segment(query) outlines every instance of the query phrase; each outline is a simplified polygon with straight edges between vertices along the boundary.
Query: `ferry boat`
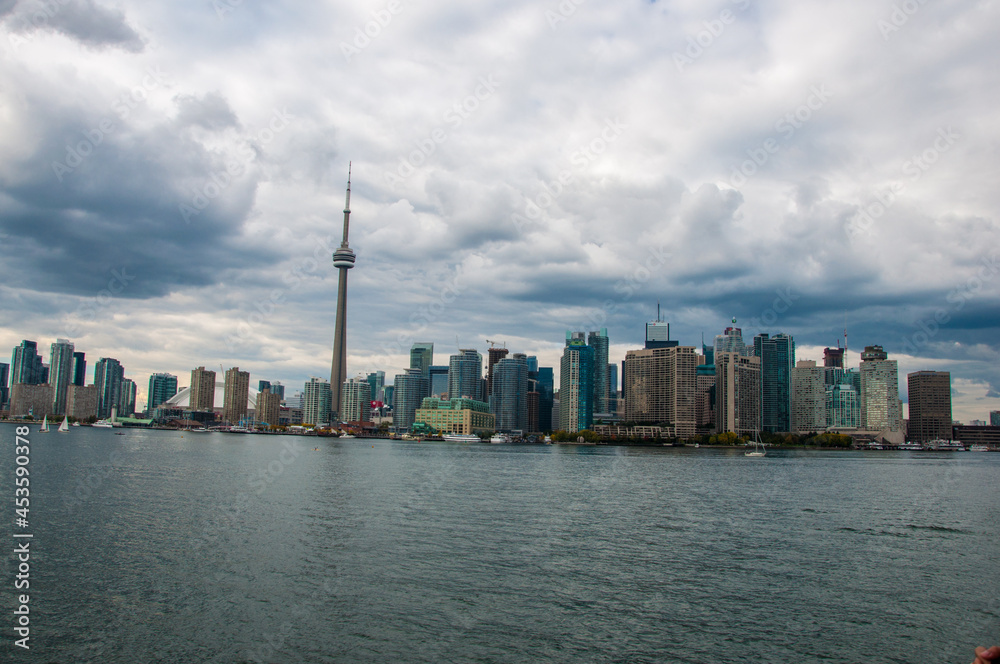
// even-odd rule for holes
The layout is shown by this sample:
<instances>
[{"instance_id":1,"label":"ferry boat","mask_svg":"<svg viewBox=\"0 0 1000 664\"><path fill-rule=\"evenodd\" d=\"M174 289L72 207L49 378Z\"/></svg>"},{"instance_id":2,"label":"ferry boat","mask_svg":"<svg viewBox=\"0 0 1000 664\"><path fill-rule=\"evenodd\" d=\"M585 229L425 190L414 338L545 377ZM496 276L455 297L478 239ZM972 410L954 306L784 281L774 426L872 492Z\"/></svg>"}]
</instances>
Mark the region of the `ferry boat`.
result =
<instances>
[{"instance_id":1,"label":"ferry boat","mask_svg":"<svg viewBox=\"0 0 1000 664\"><path fill-rule=\"evenodd\" d=\"M494 434L490 439L490 444L503 444L510 443L511 441L510 437L504 434Z\"/></svg>"},{"instance_id":2,"label":"ferry boat","mask_svg":"<svg viewBox=\"0 0 1000 664\"><path fill-rule=\"evenodd\" d=\"M904 451L920 451L924 450L924 446L922 444L914 442L904 442L903 444L899 445L898 449Z\"/></svg>"},{"instance_id":3,"label":"ferry boat","mask_svg":"<svg viewBox=\"0 0 1000 664\"><path fill-rule=\"evenodd\" d=\"M938 440L933 440L928 443L928 448L933 450L942 451L965 451L965 447L960 441L950 440L936 439Z\"/></svg>"},{"instance_id":4,"label":"ferry boat","mask_svg":"<svg viewBox=\"0 0 1000 664\"><path fill-rule=\"evenodd\" d=\"M475 442L477 443L482 441L479 436L470 434L446 434L442 436L442 440L449 442L466 442L470 443Z\"/></svg>"},{"instance_id":5,"label":"ferry boat","mask_svg":"<svg viewBox=\"0 0 1000 664\"><path fill-rule=\"evenodd\" d=\"M974 452L985 452L989 451L989 447L985 444L978 443L980 444L971 444L967 451Z\"/></svg>"}]
</instances>

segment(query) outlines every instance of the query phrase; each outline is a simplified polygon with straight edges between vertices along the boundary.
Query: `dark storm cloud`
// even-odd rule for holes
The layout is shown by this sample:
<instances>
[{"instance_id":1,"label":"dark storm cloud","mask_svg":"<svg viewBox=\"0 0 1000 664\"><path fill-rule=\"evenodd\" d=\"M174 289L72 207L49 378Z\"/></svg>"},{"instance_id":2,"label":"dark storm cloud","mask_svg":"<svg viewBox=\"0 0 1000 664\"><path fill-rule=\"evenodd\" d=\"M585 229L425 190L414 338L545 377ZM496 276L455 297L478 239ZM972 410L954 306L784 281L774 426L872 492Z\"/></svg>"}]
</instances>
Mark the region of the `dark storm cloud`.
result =
<instances>
[{"instance_id":1,"label":"dark storm cloud","mask_svg":"<svg viewBox=\"0 0 1000 664\"><path fill-rule=\"evenodd\" d=\"M146 44L142 38L128 22L123 11L98 5L94 0L22 0L12 12L7 21L8 26L19 33L26 34L38 30L52 30L70 37L89 47L98 48L109 46L117 47L129 52L141 52Z\"/></svg>"},{"instance_id":2,"label":"dark storm cloud","mask_svg":"<svg viewBox=\"0 0 1000 664\"><path fill-rule=\"evenodd\" d=\"M253 246L241 238L243 224L253 206L259 177L252 150L235 175L225 176L233 157L209 150L190 135L178 131L166 117L151 125L77 106L63 106L44 94L29 94L24 100L22 121L40 133L38 140L10 169L0 183L0 191L10 202L0 210L0 231L8 236L0 249L9 271L7 285L31 290L91 295L105 288L116 269L135 275L121 292L122 297L139 298L162 295L180 288L216 283L224 273L252 261L265 266L276 254L265 245ZM227 108L223 100L216 100L213 106Z\"/></svg>"}]
</instances>

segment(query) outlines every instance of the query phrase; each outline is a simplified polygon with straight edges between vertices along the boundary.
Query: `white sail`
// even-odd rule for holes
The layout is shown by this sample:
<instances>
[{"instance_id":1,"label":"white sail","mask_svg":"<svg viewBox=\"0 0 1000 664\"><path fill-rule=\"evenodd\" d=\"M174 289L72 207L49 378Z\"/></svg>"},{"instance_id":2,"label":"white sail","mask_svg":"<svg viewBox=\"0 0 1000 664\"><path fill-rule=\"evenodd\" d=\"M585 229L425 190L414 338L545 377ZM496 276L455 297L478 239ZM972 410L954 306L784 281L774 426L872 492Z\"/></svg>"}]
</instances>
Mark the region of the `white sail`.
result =
<instances>
[{"instance_id":1,"label":"white sail","mask_svg":"<svg viewBox=\"0 0 1000 664\"><path fill-rule=\"evenodd\" d=\"M69 429L68 416L64 416L64 420L61 424L58 429L59 432L69 432Z\"/></svg>"},{"instance_id":2,"label":"white sail","mask_svg":"<svg viewBox=\"0 0 1000 664\"><path fill-rule=\"evenodd\" d=\"M43 421L42 425L39 430L39 433L46 433L50 431L49 427L47 423L47 415L43 417Z\"/></svg>"}]
</instances>

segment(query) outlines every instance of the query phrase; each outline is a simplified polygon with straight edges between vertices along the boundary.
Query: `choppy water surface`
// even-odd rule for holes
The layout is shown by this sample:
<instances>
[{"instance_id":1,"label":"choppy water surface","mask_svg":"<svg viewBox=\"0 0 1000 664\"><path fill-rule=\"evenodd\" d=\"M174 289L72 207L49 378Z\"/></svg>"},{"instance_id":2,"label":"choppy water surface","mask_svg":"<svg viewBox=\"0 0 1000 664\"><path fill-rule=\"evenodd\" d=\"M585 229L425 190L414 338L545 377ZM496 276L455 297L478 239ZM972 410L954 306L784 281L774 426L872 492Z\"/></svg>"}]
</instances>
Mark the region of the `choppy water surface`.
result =
<instances>
[{"instance_id":1,"label":"choppy water surface","mask_svg":"<svg viewBox=\"0 0 1000 664\"><path fill-rule=\"evenodd\" d=\"M478 445L202 434L77 428L69 434L32 434L32 651L12 647L14 560L8 556L3 580L2 660L32 662L579 662L971 662L971 645L1000 642L1000 453L771 452L759 460L729 450ZM13 519L13 425L0 425L4 453L1 491Z\"/></svg>"}]
</instances>

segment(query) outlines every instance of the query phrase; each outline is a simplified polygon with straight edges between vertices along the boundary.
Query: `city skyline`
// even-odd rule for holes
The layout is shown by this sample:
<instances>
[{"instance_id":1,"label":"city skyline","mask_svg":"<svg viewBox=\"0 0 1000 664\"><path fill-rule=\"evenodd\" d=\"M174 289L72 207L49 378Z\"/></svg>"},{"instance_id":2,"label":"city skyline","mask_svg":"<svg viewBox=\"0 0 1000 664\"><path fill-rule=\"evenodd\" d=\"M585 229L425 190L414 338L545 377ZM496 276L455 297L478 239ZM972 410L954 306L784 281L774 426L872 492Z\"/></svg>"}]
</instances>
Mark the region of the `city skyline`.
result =
<instances>
[{"instance_id":1,"label":"city skyline","mask_svg":"<svg viewBox=\"0 0 1000 664\"><path fill-rule=\"evenodd\" d=\"M239 368L295 387L325 372L332 345L343 172L353 158L356 225L351 247L365 258L351 274L346 377L380 370L390 377L406 371L412 342L433 341L440 358L496 339L558 371L565 331L608 330L610 359L642 346L642 332L660 299L673 340L697 347L736 316L747 340L760 332L794 336L798 358L817 360L848 331L851 367L866 345L881 345L899 364L899 377L921 370L951 372L955 419L981 419L1000 407L1000 271L994 160L988 150L1000 133L994 122L997 7L923 4L913 13L894 17L892 3L842 7L817 2L595 3L512 4L473 10L432 2L402 8L321 6L265 15L243 3L98 4L87 20L63 8L34 22L25 5L0 9L6 59L0 95L5 107L0 191L10 202L0 213L0 349L33 338L42 350L63 337L87 353L91 371L100 357L117 357L145 396L146 376L164 371L184 377L196 366Z\"/></svg>"}]
</instances>

